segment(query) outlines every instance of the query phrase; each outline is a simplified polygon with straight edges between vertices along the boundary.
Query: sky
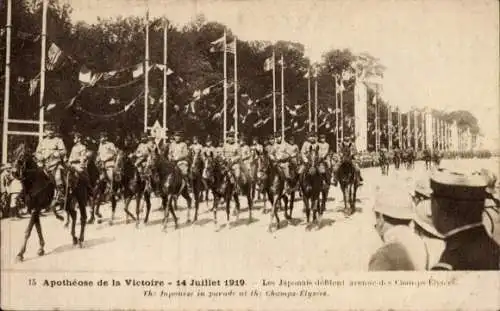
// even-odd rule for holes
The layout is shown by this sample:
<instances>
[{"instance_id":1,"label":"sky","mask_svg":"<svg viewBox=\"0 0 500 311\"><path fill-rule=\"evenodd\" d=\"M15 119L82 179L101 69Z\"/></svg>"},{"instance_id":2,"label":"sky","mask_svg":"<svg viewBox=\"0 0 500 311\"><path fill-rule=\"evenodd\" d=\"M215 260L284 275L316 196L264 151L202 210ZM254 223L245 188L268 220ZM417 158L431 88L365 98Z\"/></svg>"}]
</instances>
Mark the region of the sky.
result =
<instances>
[{"instance_id":1,"label":"sky","mask_svg":"<svg viewBox=\"0 0 500 311\"><path fill-rule=\"evenodd\" d=\"M384 77L383 94L390 104L406 110L412 107L434 107L447 111L459 109L469 110L477 117L488 144L500 145L499 85L499 10L498 1L492 0L359 0L355 1L327 0L247 0L224 1L220 0L149 0L149 4L144 0L64 0L73 6L72 21L96 22L98 16L103 18L128 15L143 16L148 4L151 16L165 16L178 25L185 24L198 14L204 14L208 20L224 23L242 40L288 40L304 43L307 55L314 61L320 60L323 53L333 48L349 48L355 53L367 52L376 57L387 67Z\"/></svg>"}]
</instances>

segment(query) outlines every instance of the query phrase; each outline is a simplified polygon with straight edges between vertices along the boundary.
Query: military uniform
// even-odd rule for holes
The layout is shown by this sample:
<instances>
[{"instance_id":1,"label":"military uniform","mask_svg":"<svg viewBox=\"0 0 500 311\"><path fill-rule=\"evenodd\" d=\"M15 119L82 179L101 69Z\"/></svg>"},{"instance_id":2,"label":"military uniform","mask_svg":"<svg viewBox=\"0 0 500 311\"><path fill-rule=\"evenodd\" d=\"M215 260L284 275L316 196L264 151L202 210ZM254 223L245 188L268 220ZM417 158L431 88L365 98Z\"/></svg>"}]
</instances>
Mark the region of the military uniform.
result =
<instances>
[{"instance_id":1,"label":"military uniform","mask_svg":"<svg viewBox=\"0 0 500 311\"><path fill-rule=\"evenodd\" d=\"M97 153L97 160L102 170L101 179L107 179L112 185L113 179L114 171L116 164L116 159L118 154L118 150L114 143L107 140L107 135L103 134Z\"/></svg>"},{"instance_id":2,"label":"military uniform","mask_svg":"<svg viewBox=\"0 0 500 311\"><path fill-rule=\"evenodd\" d=\"M434 266L432 270L500 270L500 246L488 234L482 222L482 216L485 206L487 178L483 173L468 173L452 172L444 169L440 169L432 173L430 180L430 185L432 201L432 217L435 227L443 236L446 245L438 263Z\"/></svg>"},{"instance_id":3,"label":"military uniform","mask_svg":"<svg viewBox=\"0 0 500 311\"><path fill-rule=\"evenodd\" d=\"M216 157L218 152L216 147L212 145L212 141L211 138L208 138L206 142L206 146L204 146L202 150L202 154L203 158L211 158Z\"/></svg>"},{"instance_id":4,"label":"military uniform","mask_svg":"<svg viewBox=\"0 0 500 311\"><path fill-rule=\"evenodd\" d=\"M73 167L77 172L81 173L85 171L87 167L88 154L88 150L86 146L80 141L79 141L72 147L68 161L71 167Z\"/></svg>"},{"instance_id":5,"label":"military uniform","mask_svg":"<svg viewBox=\"0 0 500 311\"><path fill-rule=\"evenodd\" d=\"M144 174L146 169L148 165L148 159L149 161L151 155L154 150L155 146L153 142L148 138L150 137L145 136L142 141L138 146L133 154L133 155L136 159L134 163L138 170L139 174Z\"/></svg>"},{"instance_id":6,"label":"military uniform","mask_svg":"<svg viewBox=\"0 0 500 311\"><path fill-rule=\"evenodd\" d=\"M320 136L320 141L317 143L318 149L319 164L318 169L320 174L325 174L330 169L328 156L329 157L330 146L329 145L326 141L322 141L326 137L323 135Z\"/></svg>"},{"instance_id":7,"label":"military uniform","mask_svg":"<svg viewBox=\"0 0 500 311\"><path fill-rule=\"evenodd\" d=\"M178 132L174 135L179 138L179 140L172 142L170 146L169 151L168 160L175 162L182 175L184 181L189 191L191 188L190 183L188 178L189 176L189 165L188 161L189 155L189 149L186 143L180 140L182 136L182 132Z\"/></svg>"},{"instance_id":8,"label":"military uniform","mask_svg":"<svg viewBox=\"0 0 500 311\"><path fill-rule=\"evenodd\" d=\"M308 139L303 144L300 150L300 157L302 162L299 168L299 174L301 175L304 173L305 169L309 167L312 155L313 155L313 151L316 147L317 149L317 144L315 140L313 141L308 140L312 138L315 138L315 136L312 132L308 135Z\"/></svg>"},{"instance_id":9,"label":"military uniform","mask_svg":"<svg viewBox=\"0 0 500 311\"><path fill-rule=\"evenodd\" d=\"M198 141L197 139L194 139L194 142L189 147L190 152L193 158L197 155L200 155L202 152L204 148Z\"/></svg>"},{"instance_id":10,"label":"military uniform","mask_svg":"<svg viewBox=\"0 0 500 311\"><path fill-rule=\"evenodd\" d=\"M228 162L231 169L236 180L240 179L240 162L241 156L238 144L234 143L228 143L223 146L223 158Z\"/></svg>"},{"instance_id":11,"label":"military uniform","mask_svg":"<svg viewBox=\"0 0 500 311\"><path fill-rule=\"evenodd\" d=\"M292 156L292 154L290 154L290 146L285 142L283 142L279 144L275 144L273 157L272 159L276 161L286 180L289 181L293 178L292 177L290 166L290 160Z\"/></svg>"},{"instance_id":12,"label":"military uniform","mask_svg":"<svg viewBox=\"0 0 500 311\"><path fill-rule=\"evenodd\" d=\"M62 187L64 183L62 176L62 168L63 160L66 155L66 150L63 141L60 137L54 136L50 136L42 139L39 143L36 149L35 158L41 163L48 175L52 177L57 187Z\"/></svg>"}]
</instances>

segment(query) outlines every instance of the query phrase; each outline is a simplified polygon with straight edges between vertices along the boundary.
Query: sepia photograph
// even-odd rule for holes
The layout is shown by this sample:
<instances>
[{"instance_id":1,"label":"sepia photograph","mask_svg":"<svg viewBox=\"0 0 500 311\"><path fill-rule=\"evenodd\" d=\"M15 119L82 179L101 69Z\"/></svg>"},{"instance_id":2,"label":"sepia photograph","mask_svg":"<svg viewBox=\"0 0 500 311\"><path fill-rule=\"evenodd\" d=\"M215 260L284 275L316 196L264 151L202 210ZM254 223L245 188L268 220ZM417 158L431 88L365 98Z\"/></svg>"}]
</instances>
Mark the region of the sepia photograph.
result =
<instances>
[{"instance_id":1,"label":"sepia photograph","mask_svg":"<svg viewBox=\"0 0 500 311\"><path fill-rule=\"evenodd\" d=\"M0 0L0 109L1 113L0 224L1 310L187 310L214 309L246 310L401 309L500 309L500 190L499 1L274 0Z\"/></svg>"}]
</instances>

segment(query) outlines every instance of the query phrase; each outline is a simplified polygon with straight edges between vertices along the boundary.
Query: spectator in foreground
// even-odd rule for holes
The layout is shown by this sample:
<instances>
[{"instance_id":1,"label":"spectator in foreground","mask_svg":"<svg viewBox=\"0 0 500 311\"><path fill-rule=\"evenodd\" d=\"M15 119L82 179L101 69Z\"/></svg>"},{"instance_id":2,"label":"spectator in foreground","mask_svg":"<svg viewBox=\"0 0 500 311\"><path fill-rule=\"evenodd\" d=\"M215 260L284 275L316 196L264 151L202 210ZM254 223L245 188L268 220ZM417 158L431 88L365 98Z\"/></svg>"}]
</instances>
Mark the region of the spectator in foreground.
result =
<instances>
[{"instance_id":1,"label":"spectator in foreground","mask_svg":"<svg viewBox=\"0 0 500 311\"><path fill-rule=\"evenodd\" d=\"M440 234L444 236L446 247L438 263L434 266L432 270L500 270L500 246L488 234L482 220L487 194L486 188L488 181L484 173L462 173L450 171L441 168L435 171L430 178L432 215L433 223Z\"/></svg>"}]
</instances>

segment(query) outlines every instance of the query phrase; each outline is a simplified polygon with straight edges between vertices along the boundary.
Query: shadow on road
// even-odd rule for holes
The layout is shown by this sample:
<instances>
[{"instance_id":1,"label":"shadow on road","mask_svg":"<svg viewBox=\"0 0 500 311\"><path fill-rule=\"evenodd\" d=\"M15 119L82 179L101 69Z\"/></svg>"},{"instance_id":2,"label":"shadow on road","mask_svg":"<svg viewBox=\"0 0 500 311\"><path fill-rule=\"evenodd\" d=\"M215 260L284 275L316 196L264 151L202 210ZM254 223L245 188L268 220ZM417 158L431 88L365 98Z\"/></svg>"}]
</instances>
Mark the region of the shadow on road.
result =
<instances>
[{"instance_id":1,"label":"shadow on road","mask_svg":"<svg viewBox=\"0 0 500 311\"><path fill-rule=\"evenodd\" d=\"M103 238L91 239L87 241L84 241L83 246L84 249L87 249L92 248L98 245L109 243L115 241L115 237L101 237ZM77 246L72 244L68 244L57 247L45 255L57 254L66 252L81 249Z\"/></svg>"},{"instance_id":2,"label":"shadow on road","mask_svg":"<svg viewBox=\"0 0 500 311\"><path fill-rule=\"evenodd\" d=\"M235 228L244 225L249 225L251 224L259 221L260 220L252 216L252 219L246 218L241 218L232 222L229 223L229 228Z\"/></svg>"}]
</instances>

